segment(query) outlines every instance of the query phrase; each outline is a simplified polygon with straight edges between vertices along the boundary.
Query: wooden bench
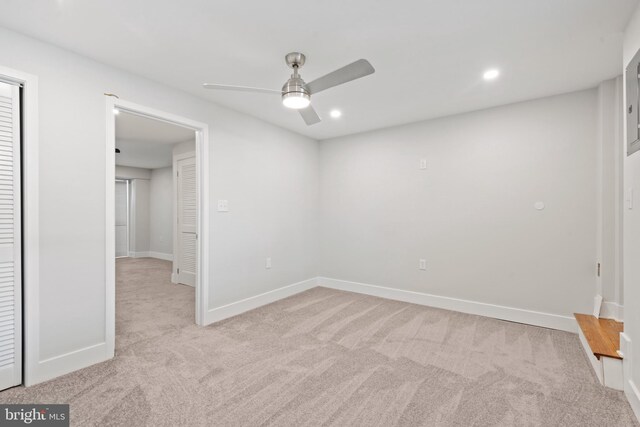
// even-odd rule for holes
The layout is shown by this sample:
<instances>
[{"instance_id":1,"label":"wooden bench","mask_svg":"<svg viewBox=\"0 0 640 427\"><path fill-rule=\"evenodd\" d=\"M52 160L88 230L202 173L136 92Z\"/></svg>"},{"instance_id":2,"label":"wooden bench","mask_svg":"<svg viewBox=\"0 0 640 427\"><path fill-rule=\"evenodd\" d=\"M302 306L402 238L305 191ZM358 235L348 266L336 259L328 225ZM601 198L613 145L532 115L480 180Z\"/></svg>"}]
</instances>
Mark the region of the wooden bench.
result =
<instances>
[{"instance_id":1,"label":"wooden bench","mask_svg":"<svg viewBox=\"0 0 640 427\"><path fill-rule=\"evenodd\" d=\"M623 385L622 357L619 352L620 348L620 333L623 332L623 323L610 319L599 319L592 315L580 314L574 314L579 327L579 333L580 339L590 361L598 378L603 385L622 391Z\"/></svg>"}]
</instances>

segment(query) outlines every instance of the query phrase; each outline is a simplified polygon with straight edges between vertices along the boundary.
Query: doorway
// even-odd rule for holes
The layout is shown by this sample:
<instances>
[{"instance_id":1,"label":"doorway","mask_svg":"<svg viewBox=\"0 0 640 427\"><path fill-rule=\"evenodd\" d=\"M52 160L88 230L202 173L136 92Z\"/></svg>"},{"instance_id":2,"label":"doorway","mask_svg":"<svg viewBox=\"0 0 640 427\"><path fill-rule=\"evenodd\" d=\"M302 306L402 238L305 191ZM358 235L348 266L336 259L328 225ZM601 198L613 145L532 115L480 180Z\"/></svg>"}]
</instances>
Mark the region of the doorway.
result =
<instances>
[{"instance_id":1,"label":"doorway","mask_svg":"<svg viewBox=\"0 0 640 427\"><path fill-rule=\"evenodd\" d=\"M116 322L116 286L125 286L122 278L125 270L130 273L137 268L147 269L137 275L166 285L172 283L176 286L194 286L194 313L189 314L191 321L203 326L206 311L208 266L208 237L207 232L208 204L207 200L208 188L208 126L202 123L107 96L107 236L106 240L107 266L107 342L112 353L115 348ZM152 148L140 135L123 139L122 128L127 126L133 124L143 135L154 127L161 129ZM185 142L167 140L168 134L191 135ZM145 282L153 292L164 289ZM182 301L186 291L182 288L180 296L171 295ZM138 291L129 281L128 290ZM118 306L129 303L118 300ZM162 313L149 313L154 316L162 316ZM122 249L126 240L127 250ZM122 256L116 262L116 255ZM169 271L168 277L162 271ZM168 161L166 153L171 153Z\"/></svg>"}]
</instances>

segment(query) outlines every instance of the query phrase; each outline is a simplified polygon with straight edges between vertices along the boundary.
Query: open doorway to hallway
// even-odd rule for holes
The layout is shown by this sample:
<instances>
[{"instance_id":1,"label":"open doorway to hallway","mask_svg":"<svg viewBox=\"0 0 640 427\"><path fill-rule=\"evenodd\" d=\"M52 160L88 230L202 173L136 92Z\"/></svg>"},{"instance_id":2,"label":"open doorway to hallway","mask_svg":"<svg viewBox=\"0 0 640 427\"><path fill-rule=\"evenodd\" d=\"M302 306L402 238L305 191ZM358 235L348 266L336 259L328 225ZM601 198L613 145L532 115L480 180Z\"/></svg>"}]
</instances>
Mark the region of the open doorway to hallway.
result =
<instances>
[{"instance_id":1,"label":"open doorway to hallway","mask_svg":"<svg viewBox=\"0 0 640 427\"><path fill-rule=\"evenodd\" d=\"M116 349L122 349L140 341L195 322L195 290L197 267L196 256L198 207L196 169L196 131L178 125L115 109L115 207L116 307Z\"/></svg>"}]
</instances>

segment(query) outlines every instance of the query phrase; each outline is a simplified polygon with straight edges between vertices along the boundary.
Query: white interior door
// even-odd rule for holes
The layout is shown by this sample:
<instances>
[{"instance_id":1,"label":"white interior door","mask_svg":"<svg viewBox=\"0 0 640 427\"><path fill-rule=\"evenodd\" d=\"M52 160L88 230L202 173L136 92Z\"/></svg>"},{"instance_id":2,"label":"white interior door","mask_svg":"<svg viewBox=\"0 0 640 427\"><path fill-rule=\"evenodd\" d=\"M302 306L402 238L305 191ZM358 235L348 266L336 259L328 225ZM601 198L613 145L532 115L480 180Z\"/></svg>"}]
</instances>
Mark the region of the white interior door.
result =
<instances>
[{"instance_id":1,"label":"white interior door","mask_svg":"<svg viewBox=\"0 0 640 427\"><path fill-rule=\"evenodd\" d=\"M22 323L21 240L20 128L20 104L19 87L0 82L0 390L21 384L22 380Z\"/></svg>"},{"instance_id":2,"label":"white interior door","mask_svg":"<svg viewBox=\"0 0 640 427\"><path fill-rule=\"evenodd\" d=\"M194 157L177 160L177 219L178 237L177 248L178 250L176 274L178 283L195 286L196 269L197 215L196 163Z\"/></svg>"},{"instance_id":3,"label":"white interior door","mask_svg":"<svg viewBox=\"0 0 640 427\"><path fill-rule=\"evenodd\" d=\"M124 257L128 256L129 250L129 199L128 182L125 180L116 180L115 185L115 239L116 243L115 248L115 257Z\"/></svg>"}]
</instances>

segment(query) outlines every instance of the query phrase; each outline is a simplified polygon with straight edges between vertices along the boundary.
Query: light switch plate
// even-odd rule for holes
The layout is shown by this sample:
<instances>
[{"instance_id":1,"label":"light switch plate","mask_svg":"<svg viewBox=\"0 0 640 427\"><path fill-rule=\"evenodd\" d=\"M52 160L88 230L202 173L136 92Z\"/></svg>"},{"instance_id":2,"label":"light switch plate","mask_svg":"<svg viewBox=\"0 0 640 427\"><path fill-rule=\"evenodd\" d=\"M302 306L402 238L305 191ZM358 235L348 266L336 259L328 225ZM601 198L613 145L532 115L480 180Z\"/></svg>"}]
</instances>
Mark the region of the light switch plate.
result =
<instances>
[{"instance_id":1,"label":"light switch plate","mask_svg":"<svg viewBox=\"0 0 640 427\"><path fill-rule=\"evenodd\" d=\"M426 270L427 266L426 261L426 259L420 259L419 262L419 269L422 270Z\"/></svg>"},{"instance_id":2,"label":"light switch plate","mask_svg":"<svg viewBox=\"0 0 640 427\"><path fill-rule=\"evenodd\" d=\"M420 169L422 170L427 169L427 160L425 159L421 159L420 162Z\"/></svg>"},{"instance_id":3,"label":"light switch plate","mask_svg":"<svg viewBox=\"0 0 640 427\"><path fill-rule=\"evenodd\" d=\"M633 202L634 192L633 188L629 188L627 189L626 200L626 205L628 210L633 210Z\"/></svg>"}]
</instances>

